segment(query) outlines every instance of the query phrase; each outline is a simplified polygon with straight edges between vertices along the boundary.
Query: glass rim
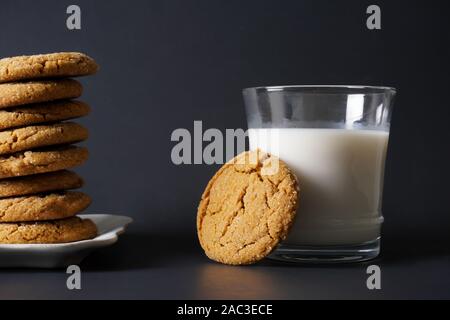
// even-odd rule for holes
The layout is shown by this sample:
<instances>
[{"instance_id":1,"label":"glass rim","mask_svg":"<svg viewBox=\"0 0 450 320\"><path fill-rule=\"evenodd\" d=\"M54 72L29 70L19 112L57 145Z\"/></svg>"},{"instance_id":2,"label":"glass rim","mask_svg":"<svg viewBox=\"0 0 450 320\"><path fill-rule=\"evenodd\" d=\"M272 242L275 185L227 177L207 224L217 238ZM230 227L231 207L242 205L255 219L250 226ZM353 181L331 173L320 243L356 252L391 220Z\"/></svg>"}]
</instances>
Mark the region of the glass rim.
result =
<instances>
[{"instance_id":1,"label":"glass rim","mask_svg":"<svg viewBox=\"0 0 450 320\"><path fill-rule=\"evenodd\" d=\"M281 85L279 86L266 86L248 87L243 89L242 92L244 93L252 91L274 92L293 91L300 93L305 93L338 94L385 94L387 93L394 94L397 92L397 88L386 86L356 85Z\"/></svg>"}]
</instances>

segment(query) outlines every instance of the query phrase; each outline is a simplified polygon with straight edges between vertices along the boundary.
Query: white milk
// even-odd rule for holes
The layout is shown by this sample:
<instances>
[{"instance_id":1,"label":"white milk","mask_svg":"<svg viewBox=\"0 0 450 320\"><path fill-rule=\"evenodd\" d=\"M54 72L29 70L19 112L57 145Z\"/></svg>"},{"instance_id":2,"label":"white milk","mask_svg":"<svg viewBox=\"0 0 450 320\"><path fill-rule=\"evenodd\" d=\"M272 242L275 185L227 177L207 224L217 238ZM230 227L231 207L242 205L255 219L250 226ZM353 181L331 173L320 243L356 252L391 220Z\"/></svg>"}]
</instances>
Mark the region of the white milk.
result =
<instances>
[{"instance_id":1,"label":"white milk","mask_svg":"<svg viewBox=\"0 0 450 320\"><path fill-rule=\"evenodd\" d=\"M296 219L285 243L295 245L340 245L359 244L375 240L379 237L382 220L381 211L381 201L385 158L388 140L388 132L381 131L334 129L308 129L285 128L281 129L249 129L250 150L258 148L278 156L288 164L298 177L300 188L300 201Z\"/></svg>"}]
</instances>

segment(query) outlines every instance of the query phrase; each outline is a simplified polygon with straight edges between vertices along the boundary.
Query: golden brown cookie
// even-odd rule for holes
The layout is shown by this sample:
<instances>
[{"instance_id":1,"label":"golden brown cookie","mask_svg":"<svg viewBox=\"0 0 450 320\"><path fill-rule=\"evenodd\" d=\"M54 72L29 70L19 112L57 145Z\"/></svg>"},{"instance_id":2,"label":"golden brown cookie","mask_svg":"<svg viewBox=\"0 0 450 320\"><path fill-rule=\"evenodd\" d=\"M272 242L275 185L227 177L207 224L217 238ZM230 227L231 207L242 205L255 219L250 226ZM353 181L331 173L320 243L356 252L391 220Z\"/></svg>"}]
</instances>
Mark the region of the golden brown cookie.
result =
<instances>
[{"instance_id":1,"label":"golden brown cookie","mask_svg":"<svg viewBox=\"0 0 450 320\"><path fill-rule=\"evenodd\" d=\"M0 180L0 198L16 196L20 196L41 193L45 192L62 190L73 189L82 187L83 183L82 178L73 172L65 170L53 172L20 177L9 178Z\"/></svg>"},{"instance_id":2,"label":"golden brown cookie","mask_svg":"<svg viewBox=\"0 0 450 320\"><path fill-rule=\"evenodd\" d=\"M0 155L13 153L25 150L54 145L67 144L86 140L88 136L88 132L86 128L76 123L68 122L60 123L47 125L29 126L0 132Z\"/></svg>"},{"instance_id":3,"label":"golden brown cookie","mask_svg":"<svg viewBox=\"0 0 450 320\"><path fill-rule=\"evenodd\" d=\"M21 56L12 57L0 59L0 83L41 78L56 77L70 77L94 74L98 70L98 66L93 59L83 53L73 52L60 52L62 53L41 54L37 55Z\"/></svg>"},{"instance_id":4,"label":"golden brown cookie","mask_svg":"<svg viewBox=\"0 0 450 320\"><path fill-rule=\"evenodd\" d=\"M33 104L14 108L0 109L0 130L29 125L43 123L59 121L85 116L90 112L90 107L84 102L72 100L61 100L50 102Z\"/></svg>"},{"instance_id":5,"label":"golden brown cookie","mask_svg":"<svg viewBox=\"0 0 450 320\"><path fill-rule=\"evenodd\" d=\"M88 153L87 148L71 146L63 146L59 147L53 147L40 149L32 151L27 151L5 156L0 156L0 179L18 176L25 176L33 174L57 171L74 167L83 163L88 158Z\"/></svg>"},{"instance_id":6,"label":"golden brown cookie","mask_svg":"<svg viewBox=\"0 0 450 320\"><path fill-rule=\"evenodd\" d=\"M0 154L8 154L40 147L43 147L52 145L67 144L77 142L87 139L88 135L87 129L77 123L67 122L53 124L32 126L29 126L0 132Z\"/></svg>"},{"instance_id":7,"label":"golden brown cookie","mask_svg":"<svg viewBox=\"0 0 450 320\"><path fill-rule=\"evenodd\" d=\"M200 243L206 254L211 259L222 263L234 265L249 264L259 261L269 254L286 236L295 216L298 203L298 186L295 176L283 162L274 156L258 151L244 152L221 167L208 184L202 196L197 215L197 230Z\"/></svg>"},{"instance_id":8,"label":"golden brown cookie","mask_svg":"<svg viewBox=\"0 0 450 320\"><path fill-rule=\"evenodd\" d=\"M0 84L0 109L17 106L34 103L45 102L61 99L70 99L79 97L82 93L82 86L78 81L71 79L61 79L59 80L39 81L8 83Z\"/></svg>"},{"instance_id":9,"label":"golden brown cookie","mask_svg":"<svg viewBox=\"0 0 450 320\"><path fill-rule=\"evenodd\" d=\"M90 205L91 201L90 197L81 192L73 191L67 191L67 192L44 194L0 199L0 222L36 221L61 219L73 216L79 212L85 209Z\"/></svg>"},{"instance_id":10,"label":"golden brown cookie","mask_svg":"<svg viewBox=\"0 0 450 320\"><path fill-rule=\"evenodd\" d=\"M65 219L52 221L38 222L4 223L0 224L0 243L5 244L34 244L39 243L43 244L62 243L73 242L95 238L97 234L97 229L95 224L89 219L82 219L78 217L72 217Z\"/></svg>"}]
</instances>

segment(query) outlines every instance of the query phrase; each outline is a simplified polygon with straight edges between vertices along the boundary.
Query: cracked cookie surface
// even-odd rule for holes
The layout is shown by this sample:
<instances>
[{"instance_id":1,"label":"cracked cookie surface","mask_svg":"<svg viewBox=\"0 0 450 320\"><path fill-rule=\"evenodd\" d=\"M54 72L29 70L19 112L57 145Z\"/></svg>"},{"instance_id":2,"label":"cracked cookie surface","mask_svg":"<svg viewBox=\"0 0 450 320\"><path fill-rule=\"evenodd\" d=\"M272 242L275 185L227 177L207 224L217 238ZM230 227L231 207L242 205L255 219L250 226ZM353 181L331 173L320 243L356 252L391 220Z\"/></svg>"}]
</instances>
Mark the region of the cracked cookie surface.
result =
<instances>
[{"instance_id":1,"label":"cracked cookie surface","mask_svg":"<svg viewBox=\"0 0 450 320\"><path fill-rule=\"evenodd\" d=\"M74 167L83 163L88 158L88 151L85 147L65 146L59 147L52 147L16 153L11 155L4 156L0 156L0 179L21 176L25 176L40 173L51 172Z\"/></svg>"},{"instance_id":2,"label":"cracked cookie surface","mask_svg":"<svg viewBox=\"0 0 450 320\"><path fill-rule=\"evenodd\" d=\"M3 109L0 109L0 130L29 125L66 120L87 115L90 111L90 107L84 102L73 100L64 100L58 101L40 103L19 107Z\"/></svg>"},{"instance_id":3,"label":"cracked cookie surface","mask_svg":"<svg viewBox=\"0 0 450 320\"><path fill-rule=\"evenodd\" d=\"M0 224L0 243L5 244L28 244L39 243L43 244L48 243L64 243L90 239L96 237L97 233L96 225L90 219L82 219L78 217L72 217L65 219L52 221L38 222L6 223Z\"/></svg>"},{"instance_id":4,"label":"cracked cookie surface","mask_svg":"<svg viewBox=\"0 0 450 320\"><path fill-rule=\"evenodd\" d=\"M93 59L83 53L75 52L62 52L58 53L42 54L37 55L19 56L0 59L0 82L8 82L50 77L68 77L81 76L93 74L98 70L98 66Z\"/></svg>"},{"instance_id":5,"label":"cracked cookie surface","mask_svg":"<svg viewBox=\"0 0 450 320\"><path fill-rule=\"evenodd\" d=\"M87 129L76 123L67 122L48 125L29 126L21 128L0 132L0 155L13 153L36 148L54 145L67 144L82 141L88 139L88 133Z\"/></svg>"},{"instance_id":6,"label":"cracked cookie surface","mask_svg":"<svg viewBox=\"0 0 450 320\"><path fill-rule=\"evenodd\" d=\"M254 263L262 259L270 253L281 240L285 239L289 229L293 222L298 204L298 197L299 191L296 177L282 161L275 157L260 151L251 151L242 153L221 167L208 184L202 196L197 215L197 231L200 243L206 254L210 259L226 264L237 265Z\"/></svg>"},{"instance_id":7,"label":"cracked cookie surface","mask_svg":"<svg viewBox=\"0 0 450 320\"><path fill-rule=\"evenodd\" d=\"M85 209L90 205L91 201L90 197L82 192L74 191L68 191L66 192L28 196L0 199L0 222L34 221L52 220L70 217Z\"/></svg>"},{"instance_id":8,"label":"cracked cookie surface","mask_svg":"<svg viewBox=\"0 0 450 320\"><path fill-rule=\"evenodd\" d=\"M71 99L81 96L83 89L81 83L72 79L61 79L59 80L37 81L9 83L0 84L0 109L28 104L52 101L62 99Z\"/></svg>"},{"instance_id":9,"label":"cracked cookie surface","mask_svg":"<svg viewBox=\"0 0 450 320\"><path fill-rule=\"evenodd\" d=\"M40 193L60 190L64 190L80 188L83 186L83 181L81 177L74 172L65 170L59 171L32 175L28 176L9 178L0 180L0 198L3 198L15 196L20 196Z\"/></svg>"}]
</instances>

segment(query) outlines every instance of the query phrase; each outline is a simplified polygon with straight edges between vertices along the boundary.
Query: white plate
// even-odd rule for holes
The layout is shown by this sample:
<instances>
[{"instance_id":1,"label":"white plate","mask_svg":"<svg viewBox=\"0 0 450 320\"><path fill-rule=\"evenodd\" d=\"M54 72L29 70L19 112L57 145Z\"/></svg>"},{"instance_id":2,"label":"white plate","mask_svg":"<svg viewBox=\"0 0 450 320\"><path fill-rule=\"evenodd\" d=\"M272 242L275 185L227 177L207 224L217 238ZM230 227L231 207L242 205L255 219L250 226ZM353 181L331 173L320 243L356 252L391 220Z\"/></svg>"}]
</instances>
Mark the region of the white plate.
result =
<instances>
[{"instance_id":1,"label":"white plate","mask_svg":"<svg viewBox=\"0 0 450 320\"><path fill-rule=\"evenodd\" d=\"M61 244L0 244L0 267L24 267L47 268L67 267L69 265L78 264L90 253L96 249L112 245L118 240L118 235L122 234L125 230L126 226L132 222L132 218L126 216L103 214L90 214L86 215L78 215L82 218L89 218L95 223L98 229L98 236L93 239Z\"/></svg>"}]
</instances>

